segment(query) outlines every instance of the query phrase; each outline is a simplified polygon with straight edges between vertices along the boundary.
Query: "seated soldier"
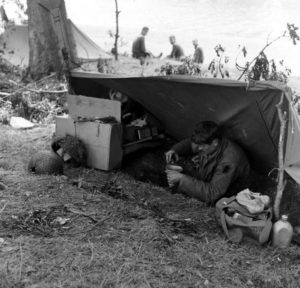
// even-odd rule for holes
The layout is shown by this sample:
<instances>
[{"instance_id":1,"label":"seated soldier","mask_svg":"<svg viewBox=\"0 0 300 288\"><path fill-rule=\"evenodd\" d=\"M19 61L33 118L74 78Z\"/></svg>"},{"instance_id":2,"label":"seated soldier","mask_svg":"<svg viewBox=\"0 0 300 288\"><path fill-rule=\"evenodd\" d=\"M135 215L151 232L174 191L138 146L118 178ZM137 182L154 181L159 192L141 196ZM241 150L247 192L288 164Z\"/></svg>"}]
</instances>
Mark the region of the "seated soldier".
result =
<instances>
[{"instance_id":1,"label":"seated soldier","mask_svg":"<svg viewBox=\"0 0 300 288\"><path fill-rule=\"evenodd\" d=\"M191 137L176 144L166 153L166 160L169 164L174 157L177 162L180 156L191 156L191 169L183 168L182 172L166 169L167 178L170 187L175 187L179 192L198 199L203 202L212 203L224 196L230 196L235 194L247 187L247 182L250 171L248 160L244 152L239 146L228 139L221 136L219 128L216 123L209 121L204 121L197 124L195 129Z\"/></svg>"},{"instance_id":2,"label":"seated soldier","mask_svg":"<svg viewBox=\"0 0 300 288\"><path fill-rule=\"evenodd\" d=\"M159 58L163 55L162 54L161 52L157 57L152 54L151 52L146 49L145 41L145 37L148 33L149 32L149 28L145 26L145 27L142 28L141 35L135 39L132 45L132 57L140 60L140 64L142 65L146 64L145 63L146 58Z\"/></svg>"},{"instance_id":3,"label":"seated soldier","mask_svg":"<svg viewBox=\"0 0 300 288\"><path fill-rule=\"evenodd\" d=\"M194 39L192 43L193 43L194 49L193 61L196 63L203 64L204 60L204 56L202 48L198 46L198 40L196 39Z\"/></svg>"},{"instance_id":4,"label":"seated soldier","mask_svg":"<svg viewBox=\"0 0 300 288\"><path fill-rule=\"evenodd\" d=\"M183 58L184 56L184 52L181 46L176 43L176 37L173 35L172 34L169 38L170 44L172 45L172 49L171 54L166 57L168 58L172 58L176 60L179 60Z\"/></svg>"}]
</instances>

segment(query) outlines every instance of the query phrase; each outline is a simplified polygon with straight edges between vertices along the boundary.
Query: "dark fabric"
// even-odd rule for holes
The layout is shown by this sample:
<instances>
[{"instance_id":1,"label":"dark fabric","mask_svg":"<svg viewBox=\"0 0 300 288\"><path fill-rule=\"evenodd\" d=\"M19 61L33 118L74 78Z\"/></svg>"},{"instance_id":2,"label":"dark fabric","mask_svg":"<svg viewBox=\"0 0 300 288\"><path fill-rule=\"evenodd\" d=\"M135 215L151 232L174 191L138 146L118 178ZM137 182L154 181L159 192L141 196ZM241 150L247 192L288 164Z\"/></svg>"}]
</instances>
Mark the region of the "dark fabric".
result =
<instances>
[{"instance_id":1,"label":"dark fabric","mask_svg":"<svg viewBox=\"0 0 300 288\"><path fill-rule=\"evenodd\" d=\"M180 154L180 156L187 156L192 154L193 153L192 151L191 142L190 138L187 138L183 140L174 145L171 149L175 151L178 154Z\"/></svg>"},{"instance_id":2,"label":"dark fabric","mask_svg":"<svg viewBox=\"0 0 300 288\"><path fill-rule=\"evenodd\" d=\"M178 59L183 56L184 56L184 52L181 46L177 44L174 44L172 48L171 55L170 53L170 58L173 58Z\"/></svg>"},{"instance_id":3,"label":"dark fabric","mask_svg":"<svg viewBox=\"0 0 300 288\"><path fill-rule=\"evenodd\" d=\"M124 103L122 103L121 107L121 111L122 123L124 124L128 124L132 122L134 120L141 117L142 116L146 113L145 109L137 102L131 99L132 98L127 98L129 99Z\"/></svg>"},{"instance_id":4,"label":"dark fabric","mask_svg":"<svg viewBox=\"0 0 300 288\"><path fill-rule=\"evenodd\" d=\"M132 49L132 56L135 58L145 57L149 56L149 53L146 52L145 42L145 38L144 36L140 36L133 42Z\"/></svg>"},{"instance_id":5,"label":"dark fabric","mask_svg":"<svg viewBox=\"0 0 300 288\"><path fill-rule=\"evenodd\" d=\"M193 59L194 62L202 64L204 61L204 57L203 50L199 47L197 47L194 52Z\"/></svg>"},{"instance_id":6,"label":"dark fabric","mask_svg":"<svg viewBox=\"0 0 300 288\"><path fill-rule=\"evenodd\" d=\"M184 166L183 176L177 188L178 191L205 202L212 203L224 196L234 195L248 186L248 180L250 173L250 168L248 160L242 149L237 145L227 139L223 138L215 151L208 155L202 152L192 155L191 162L192 162L193 170L187 171ZM185 139L172 147L172 149L180 155L187 156L192 153L191 142L189 139Z\"/></svg>"},{"instance_id":7,"label":"dark fabric","mask_svg":"<svg viewBox=\"0 0 300 288\"><path fill-rule=\"evenodd\" d=\"M278 167L278 155L277 151L280 127L276 105L280 100L281 90L269 87L261 88L260 82L258 82L259 87L247 88L247 83L239 81L196 77L181 75L146 77L122 77L111 75L104 76L100 74L91 76L87 73L72 73L72 83L80 81L84 78L92 84L98 83L100 89L104 86L114 88L124 93L141 104L161 122L167 134L178 141L188 137L192 134L195 124L201 121L213 121L222 126L222 133L233 140L243 148L247 155L251 165L257 171L266 175L274 168ZM76 93L83 95L87 95L89 85L81 86ZM289 116L288 101L284 97L283 109Z\"/></svg>"}]
</instances>

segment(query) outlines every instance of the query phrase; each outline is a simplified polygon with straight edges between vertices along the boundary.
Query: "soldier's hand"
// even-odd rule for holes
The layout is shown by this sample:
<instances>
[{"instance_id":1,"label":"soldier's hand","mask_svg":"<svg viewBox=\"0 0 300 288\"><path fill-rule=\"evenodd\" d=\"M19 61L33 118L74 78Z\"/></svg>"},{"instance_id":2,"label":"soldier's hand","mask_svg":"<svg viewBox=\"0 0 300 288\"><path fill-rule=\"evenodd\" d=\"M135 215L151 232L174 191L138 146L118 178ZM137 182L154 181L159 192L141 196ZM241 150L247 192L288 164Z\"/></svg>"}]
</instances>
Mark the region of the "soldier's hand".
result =
<instances>
[{"instance_id":1,"label":"soldier's hand","mask_svg":"<svg viewBox=\"0 0 300 288\"><path fill-rule=\"evenodd\" d=\"M170 187L172 187L178 183L183 175L182 173L172 170L167 170L164 172L166 172L168 183Z\"/></svg>"},{"instance_id":2,"label":"soldier's hand","mask_svg":"<svg viewBox=\"0 0 300 288\"><path fill-rule=\"evenodd\" d=\"M168 163L170 163L173 158L176 162L177 161L179 160L179 156L174 150L170 150L165 153L166 161Z\"/></svg>"}]
</instances>

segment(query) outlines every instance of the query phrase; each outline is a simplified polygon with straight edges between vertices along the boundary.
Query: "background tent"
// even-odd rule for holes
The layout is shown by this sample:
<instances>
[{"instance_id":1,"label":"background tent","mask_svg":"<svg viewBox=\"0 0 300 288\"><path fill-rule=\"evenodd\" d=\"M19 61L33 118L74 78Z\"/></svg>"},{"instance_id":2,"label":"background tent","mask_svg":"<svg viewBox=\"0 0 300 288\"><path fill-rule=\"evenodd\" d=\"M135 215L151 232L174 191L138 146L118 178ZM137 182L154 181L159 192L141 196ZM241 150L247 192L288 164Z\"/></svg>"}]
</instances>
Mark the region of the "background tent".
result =
<instances>
[{"instance_id":1,"label":"background tent","mask_svg":"<svg viewBox=\"0 0 300 288\"><path fill-rule=\"evenodd\" d=\"M4 32L0 36L0 46L1 56L5 59L9 61L12 65L28 66L29 58L29 54L28 31L28 25L17 25L11 24L6 27Z\"/></svg>"},{"instance_id":2,"label":"background tent","mask_svg":"<svg viewBox=\"0 0 300 288\"><path fill-rule=\"evenodd\" d=\"M112 59L112 56L108 54L101 48L91 39L85 34L70 20L68 20L69 27L71 28L71 31L75 39L76 50L77 58L84 62L87 62L96 61L100 58L101 59Z\"/></svg>"},{"instance_id":3,"label":"background tent","mask_svg":"<svg viewBox=\"0 0 300 288\"><path fill-rule=\"evenodd\" d=\"M29 61L28 25L19 25L9 24L6 28L3 34L0 35L0 46L1 56L8 61L14 65L28 66ZM71 32L73 36L75 47L76 60L80 62L91 62L96 61L99 59L112 59L112 56L108 54L94 42L85 34L77 27L75 26L71 20L68 20L68 24Z\"/></svg>"},{"instance_id":4,"label":"background tent","mask_svg":"<svg viewBox=\"0 0 300 288\"><path fill-rule=\"evenodd\" d=\"M202 78L180 75L148 77L122 77L110 75L104 77L98 73L77 72L73 70L71 79L73 88L76 94L91 95L91 86L94 91L104 91L103 87L114 88L126 94L141 104L161 121L167 133L178 140L189 136L197 122L203 120L212 120L222 125L224 133L243 147L249 157L252 167L261 172L266 174L278 167L278 145L280 129L280 123L276 106L280 101L283 92L284 96L283 109L291 119L288 123L285 170L300 184L300 156L298 145L300 138L300 126L299 117L288 98L291 97L290 90L286 85L280 85L276 82L258 82L252 87L248 87L246 82L229 80Z\"/></svg>"}]
</instances>

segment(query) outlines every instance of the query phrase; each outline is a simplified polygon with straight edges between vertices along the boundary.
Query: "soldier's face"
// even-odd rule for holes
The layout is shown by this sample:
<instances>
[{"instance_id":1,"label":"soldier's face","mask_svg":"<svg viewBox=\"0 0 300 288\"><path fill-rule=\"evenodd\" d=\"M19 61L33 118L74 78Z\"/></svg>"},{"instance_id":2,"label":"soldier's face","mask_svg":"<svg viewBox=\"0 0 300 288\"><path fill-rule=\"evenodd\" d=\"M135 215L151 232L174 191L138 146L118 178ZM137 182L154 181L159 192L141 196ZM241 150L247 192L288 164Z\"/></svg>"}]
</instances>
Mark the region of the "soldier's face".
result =
<instances>
[{"instance_id":1,"label":"soldier's face","mask_svg":"<svg viewBox=\"0 0 300 288\"><path fill-rule=\"evenodd\" d=\"M195 153L204 152L204 153L209 150L210 144L200 144L192 143L192 151Z\"/></svg>"},{"instance_id":2,"label":"soldier's face","mask_svg":"<svg viewBox=\"0 0 300 288\"><path fill-rule=\"evenodd\" d=\"M175 44L176 41L174 37L170 37L169 40L172 45Z\"/></svg>"},{"instance_id":3,"label":"soldier's face","mask_svg":"<svg viewBox=\"0 0 300 288\"><path fill-rule=\"evenodd\" d=\"M142 31L142 35L145 36L147 35L148 31L147 29L143 29Z\"/></svg>"},{"instance_id":4,"label":"soldier's face","mask_svg":"<svg viewBox=\"0 0 300 288\"><path fill-rule=\"evenodd\" d=\"M192 142L192 149L193 153L197 153L201 152L207 154L208 154L214 151L216 148L218 144L218 140L216 139L209 144L199 144Z\"/></svg>"}]
</instances>

